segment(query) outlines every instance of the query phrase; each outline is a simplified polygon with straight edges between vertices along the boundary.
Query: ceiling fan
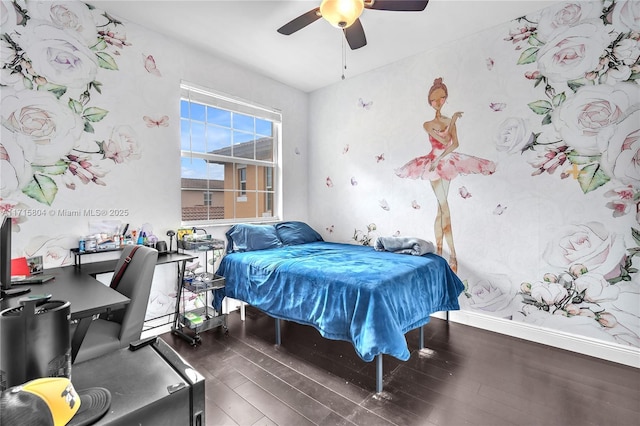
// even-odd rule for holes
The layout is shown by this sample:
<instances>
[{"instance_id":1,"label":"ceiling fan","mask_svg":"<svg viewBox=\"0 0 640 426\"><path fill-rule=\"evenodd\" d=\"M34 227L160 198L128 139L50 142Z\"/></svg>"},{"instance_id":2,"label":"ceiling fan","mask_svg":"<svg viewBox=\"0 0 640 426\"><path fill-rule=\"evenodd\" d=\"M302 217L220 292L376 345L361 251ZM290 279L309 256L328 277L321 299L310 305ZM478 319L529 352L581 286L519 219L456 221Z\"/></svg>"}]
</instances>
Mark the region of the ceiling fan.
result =
<instances>
[{"instance_id":1,"label":"ceiling fan","mask_svg":"<svg viewBox=\"0 0 640 426\"><path fill-rule=\"evenodd\" d=\"M342 29L349 46L353 50L363 47L367 44L365 33L359 18L364 9L395 11L423 11L426 7L429 0L419 1L391 0L322 0L321 5L297 17L281 27L277 31L284 35L290 35L314 22L320 18L324 18L335 27Z\"/></svg>"}]
</instances>

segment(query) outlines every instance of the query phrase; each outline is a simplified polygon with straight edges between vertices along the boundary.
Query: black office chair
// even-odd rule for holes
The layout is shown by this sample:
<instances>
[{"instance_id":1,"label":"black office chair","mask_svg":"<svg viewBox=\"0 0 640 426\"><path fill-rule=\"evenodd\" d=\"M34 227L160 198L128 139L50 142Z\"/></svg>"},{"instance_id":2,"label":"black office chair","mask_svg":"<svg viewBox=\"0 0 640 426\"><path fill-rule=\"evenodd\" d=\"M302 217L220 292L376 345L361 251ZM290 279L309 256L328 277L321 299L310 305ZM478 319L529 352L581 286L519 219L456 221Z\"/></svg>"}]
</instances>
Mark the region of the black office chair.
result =
<instances>
[{"instance_id":1,"label":"black office chair","mask_svg":"<svg viewBox=\"0 0 640 426\"><path fill-rule=\"evenodd\" d=\"M74 362L82 362L128 346L130 342L139 340L141 335L158 254L157 250L144 246L139 245L118 284L116 290L130 298L130 302L125 308L112 312L108 317L104 315L92 322L88 329ZM126 246L116 266L114 278L125 260L130 254L135 246Z\"/></svg>"}]
</instances>

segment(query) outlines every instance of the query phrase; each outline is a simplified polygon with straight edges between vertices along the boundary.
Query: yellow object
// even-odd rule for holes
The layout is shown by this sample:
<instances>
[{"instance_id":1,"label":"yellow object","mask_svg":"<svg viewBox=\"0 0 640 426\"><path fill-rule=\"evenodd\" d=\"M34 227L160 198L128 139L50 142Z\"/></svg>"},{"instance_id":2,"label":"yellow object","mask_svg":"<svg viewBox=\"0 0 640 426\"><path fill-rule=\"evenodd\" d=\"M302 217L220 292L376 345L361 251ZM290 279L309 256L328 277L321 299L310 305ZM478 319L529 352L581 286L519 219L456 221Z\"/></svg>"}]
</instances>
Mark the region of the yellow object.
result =
<instances>
[{"instance_id":1,"label":"yellow object","mask_svg":"<svg viewBox=\"0 0 640 426\"><path fill-rule=\"evenodd\" d=\"M21 386L21 391L31 393L37 396L46 402L52 414L55 426L64 426L70 421L78 410L81 402L79 396L68 378L60 377L52 377L50 378L42 378L33 380Z\"/></svg>"}]
</instances>

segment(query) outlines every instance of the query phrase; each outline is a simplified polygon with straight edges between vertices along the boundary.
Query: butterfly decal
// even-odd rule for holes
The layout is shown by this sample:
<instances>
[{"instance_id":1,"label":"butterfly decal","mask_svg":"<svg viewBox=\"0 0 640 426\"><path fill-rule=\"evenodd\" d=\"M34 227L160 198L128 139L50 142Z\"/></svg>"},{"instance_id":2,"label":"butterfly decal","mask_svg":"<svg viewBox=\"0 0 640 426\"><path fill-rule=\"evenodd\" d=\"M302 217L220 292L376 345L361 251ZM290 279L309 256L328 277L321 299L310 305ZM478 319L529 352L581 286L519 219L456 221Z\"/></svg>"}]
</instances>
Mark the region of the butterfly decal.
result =
<instances>
[{"instance_id":1,"label":"butterfly decal","mask_svg":"<svg viewBox=\"0 0 640 426\"><path fill-rule=\"evenodd\" d=\"M388 211L390 210L390 206L389 206L387 201L385 200L387 199L381 199L383 200L379 200L379 204L382 209L386 211Z\"/></svg>"},{"instance_id":2,"label":"butterfly decal","mask_svg":"<svg viewBox=\"0 0 640 426\"><path fill-rule=\"evenodd\" d=\"M506 103L493 103L493 102L489 105L492 110L497 112L499 111L503 111L506 107Z\"/></svg>"},{"instance_id":3,"label":"butterfly decal","mask_svg":"<svg viewBox=\"0 0 640 426\"><path fill-rule=\"evenodd\" d=\"M330 225L330 226L325 228L330 234L333 233L334 229L334 225Z\"/></svg>"},{"instance_id":4,"label":"butterfly decal","mask_svg":"<svg viewBox=\"0 0 640 426\"><path fill-rule=\"evenodd\" d=\"M147 71L148 72L156 76L161 77L161 74L156 65L155 58L151 55L146 55L146 57L143 53L144 66Z\"/></svg>"},{"instance_id":5,"label":"butterfly decal","mask_svg":"<svg viewBox=\"0 0 640 426\"><path fill-rule=\"evenodd\" d=\"M169 116L165 115L158 119L155 119L146 115L142 117L145 122L147 127L151 128L156 127L168 127L169 125Z\"/></svg>"},{"instance_id":6,"label":"butterfly decal","mask_svg":"<svg viewBox=\"0 0 640 426\"><path fill-rule=\"evenodd\" d=\"M385 160L384 153L379 154L381 155L376 155L375 158L376 158L376 162L378 163Z\"/></svg>"},{"instance_id":7,"label":"butterfly decal","mask_svg":"<svg viewBox=\"0 0 640 426\"><path fill-rule=\"evenodd\" d=\"M342 153L344 154L348 153L350 148L349 144L346 144L343 149Z\"/></svg>"},{"instance_id":8,"label":"butterfly decal","mask_svg":"<svg viewBox=\"0 0 640 426\"><path fill-rule=\"evenodd\" d=\"M368 110L372 107L373 103L373 101L366 102L361 98L359 98L358 105L362 108Z\"/></svg>"},{"instance_id":9,"label":"butterfly decal","mask_svg":"<svg viewBox=\"0 0 640 426\"><path fill-rule=\"evenodd\" d=\"M413 209L416 209L417 210L421 208L421 207L417 202L416 200L413 200L411 204Z\"/></svg>"},{"instance_id":10,"label":"butterfly decal","mask_svg":"<svg viewBox=\"0 0 640 426\"><path fill-rule=\"evenodd\" d=\"M494 210L493 213L495 215L502 215L507 208L506 206L502 206L501 204L498 204Z\"/></svg>"},{"instance_id":11,"label":"butterfly decal","mask_svg":"<svg viewBox=\"0 0 640 426\"><path fill-rule=\"evenodd\" d=\"M327 187L333 187L333 183L330 177L327 177L325 182Z\"/></svg>"},{"instance_id":12,"label":"butterfly decal","mask_svg":"<svg viewBox=\"0 0 640 426\"><path fill-rule=\"evenodd\" d=\"M489 58L486 59L486 66L488 70L492 70L493 67L495 63L493 59L489 57Z\"/></svg>"},{"instance_id":13,"label":"butterfly decal","mask_svg":"<svg viewBox=\"0 0 640 426\"><path fill-rule=\"evenodd\" d=\"M357 186L358 184L358 183L355 177L351 177L350 181L352 186Z\"/></svg>"},{"instance_id":14,"label":"butterfly decal","mask_svg":"<svg viewBox=\"0 0 640 426\"><path fill-rule=\"evenodd\" d=\"M465 186L461 186L458 191L460 195L463 199L466 199L472 197L472 195L467 189Z\"/></svg>"}]
</instances>

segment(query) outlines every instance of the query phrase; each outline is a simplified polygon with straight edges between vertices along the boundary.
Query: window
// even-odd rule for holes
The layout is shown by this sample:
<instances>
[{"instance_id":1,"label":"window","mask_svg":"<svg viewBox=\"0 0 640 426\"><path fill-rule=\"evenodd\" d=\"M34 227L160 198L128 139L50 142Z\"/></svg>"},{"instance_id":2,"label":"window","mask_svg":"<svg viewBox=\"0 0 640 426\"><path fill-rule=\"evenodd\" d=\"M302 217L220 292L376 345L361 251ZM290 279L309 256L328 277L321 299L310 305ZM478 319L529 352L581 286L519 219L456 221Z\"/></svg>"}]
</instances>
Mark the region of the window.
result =
<instances>
[{"instance_id":1,"label":"window","mask_svg":"<svg viewBox=\"0 0 640 426\"><path fill-rule=\"evenodd\" d=\"M204 206L208 206L212 205L212 193L210 192L204 192L203 195L203 204Z\"/></svg>"},{"instance_id":2,"label":"window","mask_svg":"<svg viewBox=\"0 0 640 426\"><path fill-rule=\"evenodd\" d=\"M280 144L281 117L279 112L243 101L216 94L193 85L182 84L181 89L180 113L181 121L181 187L182 221L192 223L231 222L269 220L280 220L276 201L279 197L278 166L278 151Z\"/></svg>"},{"instance_id":3,"label":"window","mask_svg":"<svg viewBox=\"0 0 640 426\"><path fill-rule=\"evenodd\" d=\"M242 201L246 201L247 179L247 173L246 175L247 170L245 166L239 166L238 169L238 178L239 188L238 186L239 194L240 196L246 198Z\"/></svg>"}]
</instances>

